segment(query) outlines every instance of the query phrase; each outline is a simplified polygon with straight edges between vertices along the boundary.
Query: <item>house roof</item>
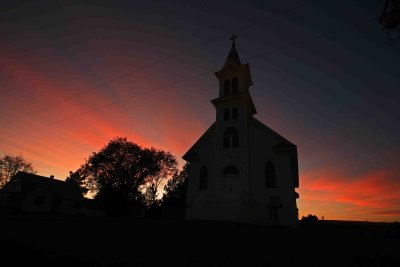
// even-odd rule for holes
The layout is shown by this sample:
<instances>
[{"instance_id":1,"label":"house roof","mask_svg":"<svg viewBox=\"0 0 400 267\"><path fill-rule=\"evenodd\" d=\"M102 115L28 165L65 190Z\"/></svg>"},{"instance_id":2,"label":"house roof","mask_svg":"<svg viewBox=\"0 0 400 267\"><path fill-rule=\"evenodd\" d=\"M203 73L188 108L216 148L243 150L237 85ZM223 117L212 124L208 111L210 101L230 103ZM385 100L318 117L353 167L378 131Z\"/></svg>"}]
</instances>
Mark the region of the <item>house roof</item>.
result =
<instances>
[{"instance_id":1,"label":"house roof","mask_svg":"<svg viewBox=\"0 0 400 267\"><path fill-rule=\"evenodd\" d=\"M7 192L14 185L12 184L18 183L20 186L20 193L26 194L35 189L39 187L46 186L51 190L56 198L71 200L83 200L83 197L79 187L76 183L63 181L38 175L25 172L19 172L14 176L13 176L7 184L3 187L3 191Z\"/></svg>"}]
</instances>

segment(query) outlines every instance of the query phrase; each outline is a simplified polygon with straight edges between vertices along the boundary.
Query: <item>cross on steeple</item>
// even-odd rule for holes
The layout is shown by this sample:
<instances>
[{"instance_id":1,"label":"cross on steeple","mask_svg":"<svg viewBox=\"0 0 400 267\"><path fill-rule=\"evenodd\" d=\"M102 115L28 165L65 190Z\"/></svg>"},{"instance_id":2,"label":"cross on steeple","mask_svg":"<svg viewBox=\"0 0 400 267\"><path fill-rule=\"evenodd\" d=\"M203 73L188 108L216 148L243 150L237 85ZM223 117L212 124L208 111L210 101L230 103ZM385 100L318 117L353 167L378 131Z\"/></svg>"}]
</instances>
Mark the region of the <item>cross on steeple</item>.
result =
<instances>
[{"instance_id":1,"label":"cross on steeple","mask_svg":"<svg viewBox=\"0 0 400 267\"><path fill-rule=\"evenodd\" d=\"M231 39L233 43L232 44L234 47L235 43L235 39L239 37L238 36L234 34L233 33L231 38L230 36L230 41Z\"/></svg>"}]
</instances>

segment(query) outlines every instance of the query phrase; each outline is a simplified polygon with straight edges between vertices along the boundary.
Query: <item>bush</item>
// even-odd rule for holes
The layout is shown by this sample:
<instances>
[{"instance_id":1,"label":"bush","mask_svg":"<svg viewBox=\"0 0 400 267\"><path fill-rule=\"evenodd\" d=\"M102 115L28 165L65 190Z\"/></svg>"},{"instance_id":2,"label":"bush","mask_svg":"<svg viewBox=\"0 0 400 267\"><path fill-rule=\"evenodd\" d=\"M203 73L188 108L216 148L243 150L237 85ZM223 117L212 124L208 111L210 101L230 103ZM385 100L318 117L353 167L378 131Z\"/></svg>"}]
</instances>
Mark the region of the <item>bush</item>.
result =
<instances>
[{"instance_id":1,"label":"bush","mask_svg":"<svg viewBox=\"0 0 400 267\"><path fill-rule=\"evenodd\" d=\"M310 214L305 217L304 215L301 219L300 222L306 224L314 224L318 221L318 217L315 215Z\"/></svg>"}]
</instances>

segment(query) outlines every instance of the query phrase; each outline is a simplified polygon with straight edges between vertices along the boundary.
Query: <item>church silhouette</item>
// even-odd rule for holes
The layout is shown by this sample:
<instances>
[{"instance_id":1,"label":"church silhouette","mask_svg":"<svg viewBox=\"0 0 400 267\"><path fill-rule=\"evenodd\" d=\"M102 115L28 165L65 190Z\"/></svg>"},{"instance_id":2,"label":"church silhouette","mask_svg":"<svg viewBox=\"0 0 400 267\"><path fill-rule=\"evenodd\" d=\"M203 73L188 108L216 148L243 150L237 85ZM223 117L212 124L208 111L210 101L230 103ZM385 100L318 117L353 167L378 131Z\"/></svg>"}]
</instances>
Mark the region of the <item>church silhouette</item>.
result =
<instances>
[{"instance_id":1,"label":"church silhouette","mask_svg":"<svg viewBox=\"0 0 400 267\"><path fill-rule=\"evenodd\" d=\"M222 69L214 73L219 81L219 97L211 101L216 110L216 120L184 155L183 159L189 162L191 166L189 171L186 206L186 220L201 220L224 221L291 226L296 226L298 219L298 212L296 200L299 196L295 190L299 185L297 148L294 144L265 125L254 117L257 112L248 88L253 85L249 65L241 63L235 44L236 35L231 36L232 46Z\"/></svg>"}]
</instances>

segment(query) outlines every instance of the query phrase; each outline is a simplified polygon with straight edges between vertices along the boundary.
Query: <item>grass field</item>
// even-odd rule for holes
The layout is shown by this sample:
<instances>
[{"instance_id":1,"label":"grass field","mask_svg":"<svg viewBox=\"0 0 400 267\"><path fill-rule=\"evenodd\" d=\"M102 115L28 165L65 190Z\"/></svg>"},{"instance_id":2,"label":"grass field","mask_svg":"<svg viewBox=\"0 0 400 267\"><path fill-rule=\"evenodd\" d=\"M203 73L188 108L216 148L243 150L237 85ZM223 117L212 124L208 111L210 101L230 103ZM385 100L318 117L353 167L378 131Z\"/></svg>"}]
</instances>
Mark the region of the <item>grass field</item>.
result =
<instances>
[{"instance_id":1,"label":"grass field","mask_svg":"<svg viewBox=\"0 0 400 267\"><path fill-rule=\"evenodd\" d=\"M400 266L400 227L398 223L382 223L321 221L313 225L301 225L296 229L266 227L266 226L229 223L207 222L179 222L79 217L3 216L0 220L1 233L0 244L1 266L127 266Z\"/></svg>"}]
</instances>

